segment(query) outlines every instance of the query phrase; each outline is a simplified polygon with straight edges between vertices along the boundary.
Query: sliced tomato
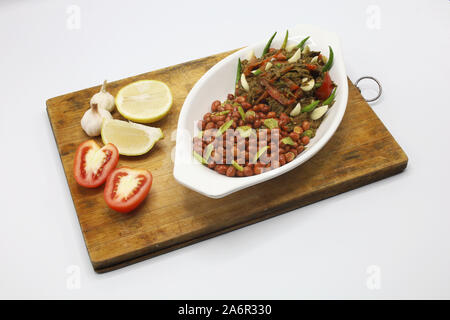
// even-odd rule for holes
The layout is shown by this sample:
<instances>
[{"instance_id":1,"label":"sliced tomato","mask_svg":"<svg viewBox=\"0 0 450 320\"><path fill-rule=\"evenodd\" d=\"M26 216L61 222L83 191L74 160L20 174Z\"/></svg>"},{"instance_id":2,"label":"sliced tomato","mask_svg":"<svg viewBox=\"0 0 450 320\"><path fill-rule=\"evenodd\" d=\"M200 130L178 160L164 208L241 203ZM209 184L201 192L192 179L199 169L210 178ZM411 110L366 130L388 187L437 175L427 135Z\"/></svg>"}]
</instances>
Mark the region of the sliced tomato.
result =
<instances>
[{"instance_id":1,"label":"sliced tomato","mask_svg":"<svg viewBox=\"0 0 450 320\"><path fill-rule=\"evenodd\" d=\"M327 99L330 95L332 91L333 87L333 84L328 72L327 71L324 75L324 78L321 86L315 91L315 95L319 100L323 100Z\"/></svg>"},{"instance_id":2,"label":"sliced tomato","mask_svg":"<svg viewBox=\"0 0 450 320\"><path fill-rule=\"evenodd\" d=\"M118 150L114 145L109 143L102 148L93 140L87 140L78 146L75 157L73 169L75 179L82 187L93 188L98 187L104 183L111 172L117 165L119 158L119 154Z\"/></svg>"},{"instance_id":3,"label":"sliced tomato","mask_svg":"<svg viewBox=\"0 0 450 320\"><path fill-rule=\"evenodd\" d=\"M104 198L108 206L114 210L123 213L127 213L133 210L145 199L149 192L152 184L152 175L148 170L142 169L134 169L127 167L122 167L114 170L109 176L106 183L104 191Z\"/></svg>"}]
</instances>

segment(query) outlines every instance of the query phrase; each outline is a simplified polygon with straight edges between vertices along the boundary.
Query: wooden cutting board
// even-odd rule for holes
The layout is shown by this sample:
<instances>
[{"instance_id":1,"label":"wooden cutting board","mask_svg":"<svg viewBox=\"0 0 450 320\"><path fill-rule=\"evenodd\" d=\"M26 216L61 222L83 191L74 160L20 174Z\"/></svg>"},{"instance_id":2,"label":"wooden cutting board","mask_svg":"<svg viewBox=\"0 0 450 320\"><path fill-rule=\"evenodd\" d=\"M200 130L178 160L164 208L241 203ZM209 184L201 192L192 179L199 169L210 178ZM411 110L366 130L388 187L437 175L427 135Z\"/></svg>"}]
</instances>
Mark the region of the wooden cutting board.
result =
<instances>
[{"instance_id":1,"label":"wooden cutting board","mask_svg":"<svg viewBox=\"0 0 450 320\"><path fill-rule=\"evenodd\" d=\"M185 98L195 83L209 68L234 51L231 51L113 82L107 89L113 96L125 85L140 79L154 79L166 82L173 92L174 104L168 116L151 126L162 127L165 137L148 154L137 157L120 156L119 166L141 167L149 169L154 176L153 186L148 197L138 209L126 215L115 212L107 207L103 198L103 188L87 189L78 185L73 178L73 162L77 145L88 139L80 126L80 119L88 107L91 96L101 88L97 86L47 100L47 110L92 265L97 272L106 272L263 220L395 174L405 169L408 160L406 155L360 94L357 88L349 81L349 96L347 110L340 126L330 141L319 153L306 163L288 173L264 183L254 186L221 199L210 199L182 186L175 181L172 174L173 166L171 154L175 146L175 133L179 112ZM122 117L115 111L114 118Z\"/></svg>"}]
</instances>

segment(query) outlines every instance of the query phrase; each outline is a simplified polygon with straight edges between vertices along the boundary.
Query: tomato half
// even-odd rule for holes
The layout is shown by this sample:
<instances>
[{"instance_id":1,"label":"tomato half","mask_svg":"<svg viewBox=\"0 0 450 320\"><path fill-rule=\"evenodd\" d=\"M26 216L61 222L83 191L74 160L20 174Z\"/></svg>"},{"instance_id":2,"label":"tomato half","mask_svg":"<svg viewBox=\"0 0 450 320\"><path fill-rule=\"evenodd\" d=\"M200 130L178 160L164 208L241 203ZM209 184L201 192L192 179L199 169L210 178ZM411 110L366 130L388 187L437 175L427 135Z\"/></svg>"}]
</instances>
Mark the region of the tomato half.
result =
<instances>
[{"instance_id":1,"label":"tomato half","mask_svg":"<svg viewBox=\"0 0 450 320\"><path fill-rule=\"evenodd\" d=\"M94 188L103 184L112 170L116 167L119 159L119 154L118 150L114 145L109 143L102 148L93 140L87 140L78 146L75 157L73 170L75 179L81 186L89 188Z\"/></svg>"},{"instance_id":2,"label":"tomato half","mask_svg":"<svg viewBox=\"0 0 450 320\"><path fill-rule=\"evenodd\" d=\"M137 207L145 198L149 192L151 187L153 178L151 173L147 170L143 169L134 169L127 167L122 167L114 170L109 176L106 183L104 191L104 198L108 206L114 210L123 213L128 213Z\"/></svg>"},{"instance_id":3,"label":"tomato half","mask_svg":"<svg viewBox=\"0 0 450 320\"><path fill-rule=\"evenodd\" d=\"M324 75L324 78L322 84L315 92L316 97L320 100L324 100L328 98L330 95L333 89L333 84L328 72L327 71Z\"/></svg>"}]
</instances>

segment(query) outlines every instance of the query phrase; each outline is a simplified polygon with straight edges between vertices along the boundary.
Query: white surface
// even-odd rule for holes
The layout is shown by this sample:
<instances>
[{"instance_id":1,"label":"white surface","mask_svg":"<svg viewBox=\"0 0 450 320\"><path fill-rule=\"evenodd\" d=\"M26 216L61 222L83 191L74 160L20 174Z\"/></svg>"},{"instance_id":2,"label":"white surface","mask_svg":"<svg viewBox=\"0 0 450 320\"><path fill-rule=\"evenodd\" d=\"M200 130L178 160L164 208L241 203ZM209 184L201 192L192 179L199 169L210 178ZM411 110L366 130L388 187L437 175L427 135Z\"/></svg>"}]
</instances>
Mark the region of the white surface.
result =
<instances>
[{"instance_id":1,"label":"white surface","mask_svg":"<svg viewBox=\"0 0 450 320\"><path fill-rule=\"evenodd\" d=\"M0 121L1 166L2 170L0 241L0 298L361 298L450 298L450 207L448 199L449 163L449 106L448 99L450 42L450 3L446 0L424 1L353 1L343 4L339 1L306 2L293 1L282 15L266 15L274 2L229 1L227 5L220 2L78 1L81 12L81 27L78 31L66 28L68 1L5 1L0 2L0 86L2 94ZM295 23L319 24L340 34L349 77L354 80L363 75L372 75L380 79L384 88L383 98L372 106L410 158L408 169L402 174L274 218L111 273L99 275L94 272L89 261L45 109L46 98L100 84L105 79L114 80L246 45L253 39L260 39ZM372 290L365 284L368 278L367 267L377 265L381 273L380 290ZM80 267L80 289L69 290L66 285L72 265ZM377 19L372 16L380 9L380 29L373 29Z\"/></svg>"},{"instance_id":2,"label":"white surface","mask_svg":"<svg viewBox=\"0 0 450 320\"><path fill-rule=\"evenodd\" d=\"M290 171L308 160L313 156L327 143L338 127L346 110L348 94L348 83L339 38L337 34L316 26L308 25L289 26L289 37L288 45L297 44L309 35L312 39L308 44L314 51L328 52L328 46L332 47L335 53L333 67L329 74L338 87L335 103L318 130L314 138L305 150L291 162L281 167L259 175L234 179L219 174L209 169L193 158L192 153L192 137L198 135L198 130L195 125L199 119L202 119L204 114L210 111L211 102L219 99L225 99L228 93L234 92L234 80L236 76L236 66L238 58L242 60L249 56L250 51L257 55L261 55L268 40L263 40L256 44L251 44L247 47L223 59L204 74L194 86L186 98L179 116L177 129L176 152L173 174L176 180L183 185L206 196L213 198L221 198L232 193L268 180ZM278 48L282 45L284 34L280 35L272 43L273 47Z\"/></svg>"}]
</instances>

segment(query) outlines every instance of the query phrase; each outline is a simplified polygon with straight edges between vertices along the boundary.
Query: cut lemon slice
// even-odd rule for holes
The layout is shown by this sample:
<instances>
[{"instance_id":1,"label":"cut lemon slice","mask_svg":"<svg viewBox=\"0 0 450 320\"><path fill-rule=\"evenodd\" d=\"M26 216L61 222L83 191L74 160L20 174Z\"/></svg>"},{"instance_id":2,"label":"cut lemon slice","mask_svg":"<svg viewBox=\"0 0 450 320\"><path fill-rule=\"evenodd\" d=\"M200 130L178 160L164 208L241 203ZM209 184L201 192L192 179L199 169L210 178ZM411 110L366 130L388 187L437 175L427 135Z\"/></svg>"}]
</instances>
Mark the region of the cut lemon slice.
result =
<instances>
[{"instance_id":1,"label":"cut lemon slice","mask_svg":"<svg viewBox=\"0 0 450 320\"><path fill-rule=\"evenodd\" d=\"M145 123L150 123L161 119L169 112L173 101L171 92L168 86L164 82L153 80L141 80L132 83L120 89L115 99L117 109L125 118L136 122Z\"/></svg>"},{"instance_id":2,"label":"cut lemon slice","mask_svg":"<svg viewBox=\"0 0 450 320\"><path fill-rule=\"evenodd\" d=\"M153 147L156 142L163 138L163 133L161 129L157 128L125 121L113 119L107 120L105 119L102 126L101 135L104 144L111 143L115 145L121 155L134 156L145 154Z\"/></svg>"}]
</instances>

